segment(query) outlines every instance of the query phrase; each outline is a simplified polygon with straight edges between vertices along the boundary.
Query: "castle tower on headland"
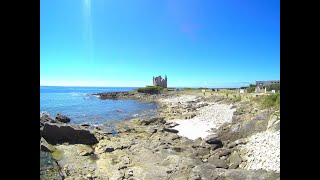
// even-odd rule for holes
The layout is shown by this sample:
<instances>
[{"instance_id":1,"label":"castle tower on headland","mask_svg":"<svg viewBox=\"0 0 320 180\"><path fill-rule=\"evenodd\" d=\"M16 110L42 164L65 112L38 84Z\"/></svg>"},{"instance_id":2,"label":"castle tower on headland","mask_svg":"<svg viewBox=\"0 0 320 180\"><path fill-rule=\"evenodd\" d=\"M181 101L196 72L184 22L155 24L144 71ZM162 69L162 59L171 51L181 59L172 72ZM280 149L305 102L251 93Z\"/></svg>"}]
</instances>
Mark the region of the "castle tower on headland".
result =
<instances>
[{"instance_id":1,"label":"castle tower on headland","mask_svg":"<svg viewBox=\"0 0 320 180\"><path fill-rule=\"evenodd\" d=\"M153 85L155 86L159 86L165 88L167 88L167 77L165 74L165 79L161 79L163 78L161 76L155 77L153 77Z\"/></svg>"}]
</instances>

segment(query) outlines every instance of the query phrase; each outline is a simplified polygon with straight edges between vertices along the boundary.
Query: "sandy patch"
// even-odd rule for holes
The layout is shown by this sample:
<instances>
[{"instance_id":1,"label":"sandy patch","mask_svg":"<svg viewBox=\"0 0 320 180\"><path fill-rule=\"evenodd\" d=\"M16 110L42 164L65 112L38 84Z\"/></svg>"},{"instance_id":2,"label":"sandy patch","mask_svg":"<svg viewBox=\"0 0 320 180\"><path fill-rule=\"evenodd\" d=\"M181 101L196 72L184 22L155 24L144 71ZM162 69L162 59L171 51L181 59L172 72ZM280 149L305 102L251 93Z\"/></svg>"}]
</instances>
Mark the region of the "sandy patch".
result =
<instances>
[{"instance_id":1,"label":"sandy patch","mask_svg":"<svg viewBox=\"0 0 320 180\"><path fill-rule=\"evenodd\" d=\"M237 109L231 109L232 105L218 104L210 104L207 106L203 107L198 110L199 114L196 116L190 119L183 120L179 119L171 120L170 121L178 123L179 125L173 128L179 131L178 135L187 137L188 138L193 140L199 137L204 138L208 136L209 134L213 134L215 132L211 130L213 129L217 129L222 125L227 122L231 122L232 120L233 112Z\"/></svg>"}]
</instances>

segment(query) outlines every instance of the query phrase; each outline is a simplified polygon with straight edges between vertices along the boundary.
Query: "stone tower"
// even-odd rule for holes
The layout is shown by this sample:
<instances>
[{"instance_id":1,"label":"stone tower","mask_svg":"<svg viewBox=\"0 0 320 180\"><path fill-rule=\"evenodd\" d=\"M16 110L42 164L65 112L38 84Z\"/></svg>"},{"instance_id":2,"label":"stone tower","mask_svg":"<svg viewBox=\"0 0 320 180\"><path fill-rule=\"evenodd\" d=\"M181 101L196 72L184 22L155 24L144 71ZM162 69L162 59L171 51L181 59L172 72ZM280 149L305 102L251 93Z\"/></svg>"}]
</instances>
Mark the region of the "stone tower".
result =
<instances>
[{"instance_id":1,"label":"stone tower","mask_svg":"<svg viewBox=\"0 0 320 180\"><path fill-rule=\"evenodd\" d=\"M158 86L165 88L167 88L167 77L165 74L165 79L161 79L163 78L161 76L155 77L153 77L153 85L157 87Z\"/></svg>"}]
</instances>

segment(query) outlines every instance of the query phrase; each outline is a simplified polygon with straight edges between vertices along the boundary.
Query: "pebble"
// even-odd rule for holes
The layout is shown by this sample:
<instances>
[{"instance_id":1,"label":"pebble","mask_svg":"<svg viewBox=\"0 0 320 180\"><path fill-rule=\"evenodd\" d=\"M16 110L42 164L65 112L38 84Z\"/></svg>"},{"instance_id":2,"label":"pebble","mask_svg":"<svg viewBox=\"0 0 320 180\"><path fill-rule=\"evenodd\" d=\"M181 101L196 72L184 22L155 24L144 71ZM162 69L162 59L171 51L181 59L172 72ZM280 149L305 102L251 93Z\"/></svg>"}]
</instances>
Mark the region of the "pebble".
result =
<instances>
[{"instance_id":1,"label":"pebble","mask_svg":"<svg viewBox=\"0 0 320 180\"><path fill-rule=\"evenodd\" d=\"M245 168L249 170L253 170L264 169L269 171L273 171L280 172L280 131L276 131L278 132L263 132L255 134L249 138L249 142L242 147L242 148L246 149L247 153L244 154L244 158L246 158L248 162L247 166Z\"/></svg>"}]
</instances>

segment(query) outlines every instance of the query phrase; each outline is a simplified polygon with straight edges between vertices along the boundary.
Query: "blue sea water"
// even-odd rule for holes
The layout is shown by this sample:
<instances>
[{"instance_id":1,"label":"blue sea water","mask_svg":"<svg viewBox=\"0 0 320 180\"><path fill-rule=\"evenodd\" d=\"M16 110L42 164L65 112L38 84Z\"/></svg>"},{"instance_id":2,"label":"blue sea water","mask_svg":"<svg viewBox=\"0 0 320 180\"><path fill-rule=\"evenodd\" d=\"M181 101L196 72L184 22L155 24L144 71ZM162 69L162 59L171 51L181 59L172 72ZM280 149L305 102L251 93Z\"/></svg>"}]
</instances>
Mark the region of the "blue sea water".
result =
<instances>
[{"instance_id":1,"label":"blue sea water","mask_svg":"<svg viewBox=\"0 0 320 180\"><path fill-rule=\"evenodd\" d=\"M53 118L57 113L61 113L71 118L71 123L77 124L81 123L100 124L105 124L112 122L130 119L134 117L139 117L147 115L153 115L155 112L158 106L156 103L152 103L132 100L101 100L94 96L90 96L89 94L105 92L127 91L132 90L137 88L132 88L96 87L68 87L46 86L40 86L40 112L48 112Z\"/></svg>"}]
</instances>

